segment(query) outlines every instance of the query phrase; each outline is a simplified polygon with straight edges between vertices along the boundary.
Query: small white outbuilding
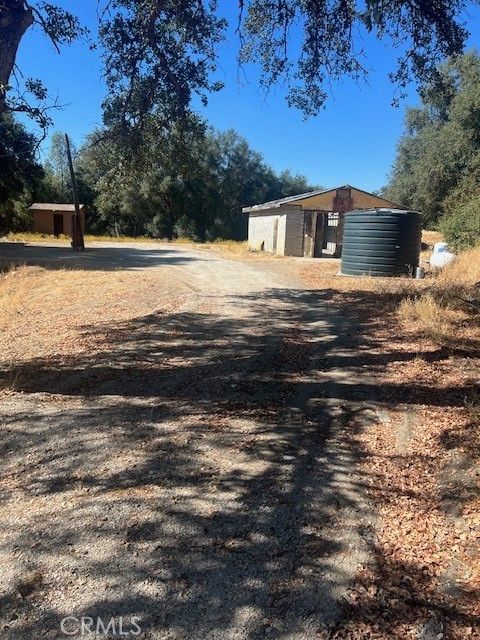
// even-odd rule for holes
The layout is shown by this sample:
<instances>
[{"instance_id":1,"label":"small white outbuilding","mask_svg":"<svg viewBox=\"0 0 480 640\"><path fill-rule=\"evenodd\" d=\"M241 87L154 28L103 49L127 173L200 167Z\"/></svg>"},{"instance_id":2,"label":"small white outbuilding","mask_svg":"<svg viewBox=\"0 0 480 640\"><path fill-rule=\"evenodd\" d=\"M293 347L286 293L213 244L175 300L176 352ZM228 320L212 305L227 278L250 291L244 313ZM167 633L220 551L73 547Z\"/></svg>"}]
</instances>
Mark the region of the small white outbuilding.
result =
<instances>
[{"instance_id":1,"label":"small white outbuilding","mask_svg":"<svg viewBox=\"0 0 480 640\"><path fill-rule=\"evenodd\" d=\"M376 195L348 185L310 192L243 208L243 212L248 214L248 241L250 250L263 251L285 256L323 257L322 255L339 257L341 253L343 230L343 219L346 212L354 210L368 210L374 208L402 208L396 203Z\"/></svg>"}]
</instances>

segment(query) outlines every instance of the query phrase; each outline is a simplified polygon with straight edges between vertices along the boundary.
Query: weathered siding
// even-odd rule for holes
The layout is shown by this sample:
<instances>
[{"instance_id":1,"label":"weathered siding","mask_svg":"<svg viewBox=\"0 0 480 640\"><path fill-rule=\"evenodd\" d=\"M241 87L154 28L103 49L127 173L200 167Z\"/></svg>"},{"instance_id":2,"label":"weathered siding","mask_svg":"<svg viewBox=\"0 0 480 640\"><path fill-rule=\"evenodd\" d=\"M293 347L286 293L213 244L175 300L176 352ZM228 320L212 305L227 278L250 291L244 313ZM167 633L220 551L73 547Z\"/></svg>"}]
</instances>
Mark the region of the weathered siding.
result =
<instances>
[{"instance_id":1,"label":"weathered siding","mask_svg":"<svg viewBox=\"0 0 480 640\"><path fill-rule=\"evenodd\" d=\"M54 215L63 215L63 233L66 235L71 235L72 217L72 212L63 212L43 210L33 210L33 217L34 231L43 234L52 235L54 232ZM85 231L85 219L84 210L80 210L81 225L83 234Z\"/></svg>"},{"instance_id":2,"label":"weathered siding","mask_svg":"<svg viewBox=\"0 0 480 640\"><path fill-rule=\"evenodd\" d=\"M396 207L395 203L380 197L352 188L351 189L351 195L353 202L352 209L360 209L379 208L383 207L392 208ZM333 210L333 204L336 194L336 189L328 192L300 200L296 200L296 204L300 204L303 208L312 209Z\"/></svg>"},{"instance_id":3,"label":"weathered siding","mask_svg":"<svg viewBox=\"0 0 480 640\"><path fill-rule=\"evenodd\" d=\"M303 256L304 228L304 213L299 206L292 206L286 216L285 256Z\"/></svg>"},{"instance_id":4,"label":"weathered siding","mask_svg":"<svg viewBox=\"0 0 480 640\"><path fill-rule=\"evenodd\" d=\"M278 225L277 248L277 255L285 255L286 232L287 228L287 214L282 214L278 216Z\"/></svg>"},{"instance_id":5,"label":"weathered siding","mask_svg":"<svg viewBox=\"0 0 480 640\"><path fill-rule=\"evenodd\" d=\"M50 212L46 211L34 211L33 216L34 230L39 233L43 234L52 235L53 233L53 216Z\"/></svg>"},{"instance_id":6,"label":"weathered siding","mask_svg":"<svg viewBox=\"0 0 480 640\"><path fill-rule=\"evenodd\" d=\"M284 251L286 230L286 215L276 210L264 210L260 215L251 214L249 217L248 232L248 241L250 250L260 250L263 242L263 249L268 252L273 253L274 231L275 220L278 224L277 237L277 254L284 255Z\"/></svg>"},{"instance_id":7,"label":"weathered siding","mask_svg":"<svg viewBox=\"0 0 480 640\"><path fill-rule=\"evenodd\" d=\"M277 238L277 246L276 255L289 256L303 256L303 237L304 215L300 206L292 205L285 205L280 208L265 210L256 214L254 213L249 215L248 240L250 250L260 250L262 243L265 251L273 253L274 231L275 221L278 221Z\"/></svg>"}]
</instances>

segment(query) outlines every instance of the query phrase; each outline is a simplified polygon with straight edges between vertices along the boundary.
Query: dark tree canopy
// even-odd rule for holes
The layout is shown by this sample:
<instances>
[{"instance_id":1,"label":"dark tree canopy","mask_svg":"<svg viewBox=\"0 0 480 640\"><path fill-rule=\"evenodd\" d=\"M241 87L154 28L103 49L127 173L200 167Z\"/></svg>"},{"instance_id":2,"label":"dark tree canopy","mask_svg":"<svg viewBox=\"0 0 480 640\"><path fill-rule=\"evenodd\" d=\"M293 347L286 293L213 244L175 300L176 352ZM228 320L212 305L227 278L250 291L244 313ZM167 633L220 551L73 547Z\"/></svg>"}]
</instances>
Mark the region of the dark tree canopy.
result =
<instances>
[{"instance_id":1,"label":"dark tree canopy","mask_svg":"<svg viewBox=\"0 0 480 640\"><path fill-rule=\"evenodd\" d=\"M5 201L9 198L18 196L32 176L40 176L42 172L35 158L35 138L27 132L23 126L15 122L11 116L3 114L0 118L0 202Z\"/></svg>"},{"instance_id":2,"label":"dark tree canopy","mask_svg":"<svg viewBox=\"0 0 480 640\"><path fill-rule=\"evenodd\" d=\"M459 205L480 196L480 55L472 51L439 67L439 80L422 91L422 106L407 109L406 120L406 130L399 143L390 181L385 193L393 200L423 213L425 223L430 226L436 225L441 217L450 216Z\"/></svg>"},{"instance_id":3,"label":"dark tree canopy","mask_svg":"<svg viewBox=\"0 0 480 640\"><path fill-rule=\"evenodd\" d=\"M226 22L215 15L216 4L195 0L146 0L139 2L132 0L110 0L102 15L100 23L100 37L103 45L106 77L109 94L104 104L106 125L143 125L145 114L162 112L166 119L177 121L188 110L193 93L199 94L205 103L209 92L219 90L222 84L211 81L210 77L215 68L215 47L221 38Z\"/></svg>"},{"instance_id":4,"label":"dark tree canopy","mask_svg":"<svg viewBox=\"0 0 480 640\"><path fill-rule=\"evenodd\" d=\"M77 164L80 184L90 188L93 199L89 203L89 222L91 230L108 234L139 235L145 234L157 237L187 236L199 240L222 238L242 239L246 237L246 217L240 212L243 206L311 190L318 187L309 184L305 177L287 171L277 174L266 164L262 155L252 149L246 140L233 130L222 132L215 131L198 122L183 130L176 123L168 133L161 134L153 121L145 124L144 143L139 154L133 155L126 152L124 145L98 131L93 133L78 155Z\"/></svg>"},{"instance_id":5,"label":"dark tree canopy","mask_svg":"<svg viewBox=\"0 0 480 640\"><path fill-rule=\"evenodd\" d=\"M22 125L14 121L10 114L2 114L0 118L0 231L10 230L14 226L12 222L17 204L25 196L31 203L30 196L39 186L44 173L35 158L36 144L35 137L28 133Z\"/></svg>"},{"instance_id":6,"label":"dark tree canopy","mask_svg":"<svg viewBox=\"0 0 480 640\"><path fill-rule=\"evenodd\" d=\"M34 24L38 25L58 52L62 44L68 44L85 33L78 20L73 14L54 4L42 1L30 3L24 0L3 0L0 4L0 113L9 112L21 112L29 114L44 132L52 122L48 111L58 105L57 100L49 101L47 91L41 80L22 76L22 70L17 69L15 62L20 42L27 30Z\"/></svg>"},{"instance_id":7,"label":"dark tree canopy","mask_svg":"<svg viewBox=\"0 0 480 640\"><path fill-rule=\"evenodd\" d=\"M461 20L468 1L461 0L238 0L240 62L259 62L262 70L261 81L265 89L279 82L287 82L289 103L309 115L316 114L326 101L328 82L346 75L358 78L365 74L368 60L364 61L358 37L363 29L400 51L397 66L390 78L401 89L413 78L423 85L433 82L439 60L462 51L467 34ZM224 35L226 25L214 0L98 0L99 33L104 59L109 95L104 104L105 120L109 126L137 130L142 129L147 114L163 115L165 124L182 116L188 111L193 93L206 100L208 93L222 87L215 79L217 45ZM3 0L0 7L0 110L24 111L30 113L43 128L49 124L47 93L40 80L27 80L16 93L11 87L18 45L26 30L36 22L57 48L84 34L75 15L53 4L41 1ZM300 43L292 42L292 33L300 32ZM33 95L33 102L25 95L24 90Z\"/></svg>"},{"instance_id":8,"label":"dark tree canopy","mask_svg":"<svg viewBox=\"0 0 480 640\"><path fill-rule=\"evenodd\" d=\"M328 98L327 82L346 76L360 78L368 74L356 36L364 29L390 45L403 51L398 57L397 69L391 73L391 79L400 90L412 79L417 79L421 85L433 80L439 60L462 51L467 34L459 19L467 4L462 0L363 0L239 0L244 11L242 59L248 61L261 61L264 85L269 86L286 77L289 88L288 103L302 110L307 115L315 115ZM290 55L290 33L295 24L301 24L302 37L299 56Z\"/></svg>"}]
</instances>

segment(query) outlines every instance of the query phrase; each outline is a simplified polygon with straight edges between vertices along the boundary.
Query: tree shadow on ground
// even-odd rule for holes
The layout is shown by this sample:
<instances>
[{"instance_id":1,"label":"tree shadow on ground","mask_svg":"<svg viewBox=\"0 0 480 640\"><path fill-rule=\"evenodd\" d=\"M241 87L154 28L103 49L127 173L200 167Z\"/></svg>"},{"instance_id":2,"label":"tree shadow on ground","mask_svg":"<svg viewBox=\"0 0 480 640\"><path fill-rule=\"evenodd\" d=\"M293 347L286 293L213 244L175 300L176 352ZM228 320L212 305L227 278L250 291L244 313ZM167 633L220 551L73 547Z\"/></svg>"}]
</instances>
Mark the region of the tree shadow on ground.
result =
<instances>
[{"instance_id":1,"label":"tree shadow on ground","mask_svg":"<svg viewBox=\"0 0 480 640\"><path fill-rule=\"evenodd\" d=\"M386 353L373 332L359 320L356 327L322 302L325 294L310 291L277 289L254 296L237 297L229 302L239 310L232 316L192 313L154 314L111 326L83 327L85 336L95 339L95 349L82 355L35 360L3 373L23 395L6 401L0 467L5 486L0 503L7 509L13 500L27 511L20 527L16 515L4 518L5 545L1 557L26 573L37 571L45 577L19 604L18 587L12 577L5 597L6 639L22 640L36 636L57 637L63 616L139 616L144 638L211 638L316 637L322 624L334 627L342 617L341 597L358 566L370 560L380 568L372 537L372 514L365 496L365 486L383 479L363 477L357 466L363 454L356 437L360 430L375 423L377 407L396 408L399 402L418 402L419 397L440 406L457 403L460 389L438 390L434 385L415 390L401 383L380 388L376 379L387 362L400 356L394 349ZM394 612L399 626L412 617L408 608ZM453 603L448 615L463 621L463 614ZM62 606L48 604L60 589ZM53 394L54 402L38 403L45 394Z\"/></svg>"},{"instance_id":2,"label":"tree shadow on ground","mask_svg":"<svg viewBox=\"0 0 480 640\"><path fill-rule=\"evenodd\" d=\"M462 385L444 388L422 382L377 383L389 363L420 358L433 362L453 352L441 347L425 354L402 348L400 335L397 342L376 333L375 321L382 306L381 296L368 293L372 314L357 318L355 325L335 315L322 303L329 298L329 292L273 289L268 295L238 297L233 303L253 310L253 319L240 321L198 313L155 313L112 326L98 325L83 328L83 338L95 337L95 355L88 353L70 358L63 356L32 360L20 366L4 370L3 376L15 377L17 389L29 392L47 392L70 395L104 395L141 398L160 397L217 405L222 409L238 400L242 404L246 391L252 404L262 401L251 391L259 388L261 397L275 398L282 394L326 397L332 383L327 374L335 370L346 370L351 376L343 382L339 378L335 384L335 397L339 400L376 401L387 404L412 403L439 406L464 406L466 393L475 391L474 383L469 390ZM264 315L269 300L279 303L268 331L242 331ZM345 305L367 308L358 292L341 294ZM290 369L297 373L303 370L317 374L308 380L301 377L282 379ZM285 339L285 326L288 330L289 358L281 362ZM321 341L304 340L307 333L317 331ZM302 350L315 351L313 357L306 352L304 360ZM274 367L269 366L276 350ZM231 384L225 394L226 381Z\"/></svg>"},{"instance_id":3,"label":"tree shadow on ground","mask_svg":"<svg viewBox=\"0 0 480 640\"><path fill-rule=\"evenodd\" d=\"M31 244L0 242L0 266L22 265L39 266L48 269L72 269L108 271L122 269L142 269L165 265L180 265L195 261L202 260L197 255L185 255L174 249L160 248L146 244L141 248L122 245L103 247L94 247L88 246L84 252L77 252L66 246L47 246Z\"/></svg>"}]
</instances>

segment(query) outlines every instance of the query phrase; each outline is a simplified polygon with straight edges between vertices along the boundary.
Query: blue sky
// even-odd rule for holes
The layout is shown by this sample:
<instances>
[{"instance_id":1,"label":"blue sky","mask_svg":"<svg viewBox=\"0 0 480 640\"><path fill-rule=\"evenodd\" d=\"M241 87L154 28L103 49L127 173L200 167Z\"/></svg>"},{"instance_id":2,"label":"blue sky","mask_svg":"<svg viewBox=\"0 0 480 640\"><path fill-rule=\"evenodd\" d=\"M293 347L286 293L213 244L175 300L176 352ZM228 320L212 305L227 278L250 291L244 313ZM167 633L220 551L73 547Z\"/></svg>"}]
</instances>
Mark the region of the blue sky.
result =
<instances>
[{"instance_id":1,"label":"blue sky","mask_svg":"<svg viewBox=\"0 0 480 640\"><path fill-rule=\"evenodd\" d=\"M333 94L324 110L316 117L305 121L299 112L287 106L282 88L278 88L265 97L258 85L258 69L253 65L245 68L239 85L236 58L238 41L234 32L237 1L220 0L220 10L233 23L219 51L219 68L217 77L227 85L221 92L210 97L208 107L201 110L211 124L220 129L234 128L248 139L253 148L263 153L265 160L277 170L287 168L306 175L310 182L328 187L348 183L369 190L377 189L386 183L397 141L402 132L404 107L418 102L415 87L410 87L407 98L398 109L391 106L394 88L388 81L388 74L394 67L398 52L390 50L370 36L363 41L366 58L365 63L371 70L368 82L359 84L347 79L333 87ZM83 41L64 48L59 56L38 30L32 29L26 35L21 45L18 62L24 75L43 79L51 95L59 97L65 108L54 113L54 130L67 131L79 146L84 136L94 127L101 124L101 102L105 92L99 51L91 51ZM60 4L76 13L84 24L95 31L97 1L93 0L78 2L63 0ZM471 7L468 24L472 34L469 45L480 45L479 9Z\"/></svg>"}]
</instances>

